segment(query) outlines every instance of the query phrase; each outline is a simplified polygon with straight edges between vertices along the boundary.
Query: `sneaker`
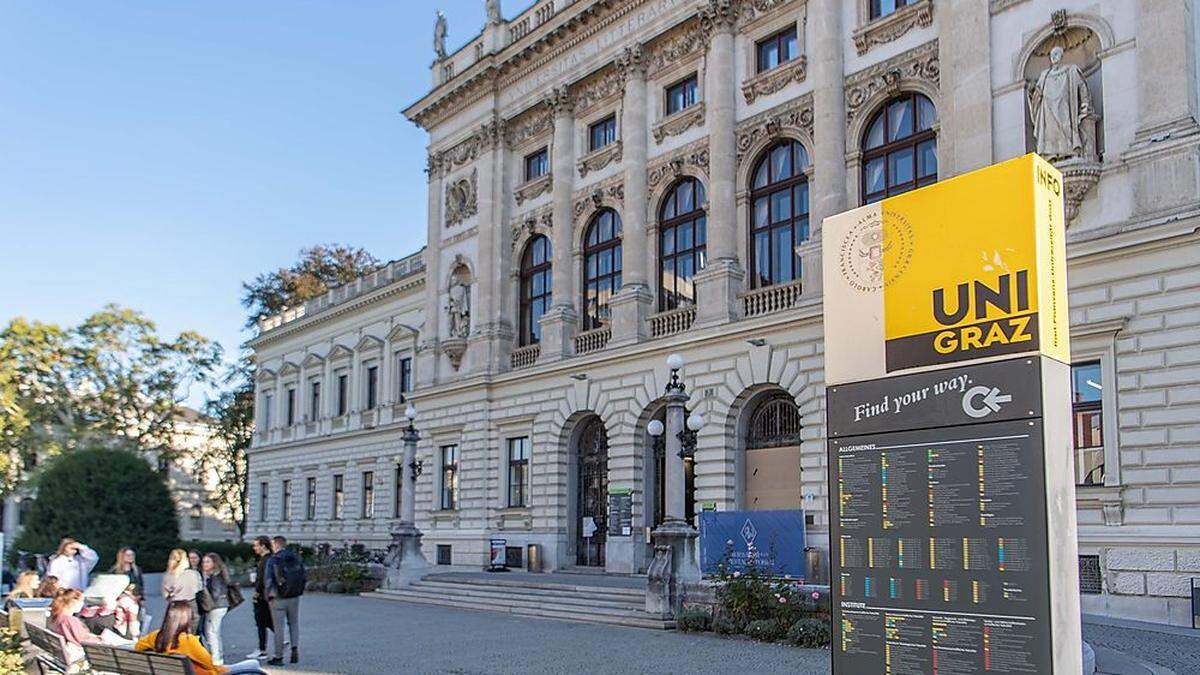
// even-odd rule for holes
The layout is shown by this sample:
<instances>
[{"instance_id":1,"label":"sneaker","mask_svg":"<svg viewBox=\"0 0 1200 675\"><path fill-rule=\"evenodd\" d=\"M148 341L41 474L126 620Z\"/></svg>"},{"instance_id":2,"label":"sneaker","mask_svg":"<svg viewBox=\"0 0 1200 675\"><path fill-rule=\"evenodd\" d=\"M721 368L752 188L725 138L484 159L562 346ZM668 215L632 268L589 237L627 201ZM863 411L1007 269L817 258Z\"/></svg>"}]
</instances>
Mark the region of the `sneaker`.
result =
<instances>
[{"instance_id":1,"label":"sneaker","mask_svg":"<svg viewBox=\"0 0 1200 675\"><path fill-rule=\"evenodd\" d=\"M267 661L268 665L276 666L280 666L284 665L284 660L278 656Z\"/></svg>"},{"instance_id":2,"label":"sneaker","mask_svg":"<svg viewBox=\"0 0 1200 675\"><path fill-rule=\"evenodd\" d=\"M299 657L298 648L294 648L291 650L290 663L295 664L299 662Z\"/></svg>"},{"instance_id":3,"label":"sneaker","mask_svg":"<svg viewBox=\"0 0 1200 675\"><path fill-rule=\"evenodd\" d=\"M256 650L246 655L246 659L260 659L265 658L269 655L263 650Z\"/></svg>"}]
</instances>

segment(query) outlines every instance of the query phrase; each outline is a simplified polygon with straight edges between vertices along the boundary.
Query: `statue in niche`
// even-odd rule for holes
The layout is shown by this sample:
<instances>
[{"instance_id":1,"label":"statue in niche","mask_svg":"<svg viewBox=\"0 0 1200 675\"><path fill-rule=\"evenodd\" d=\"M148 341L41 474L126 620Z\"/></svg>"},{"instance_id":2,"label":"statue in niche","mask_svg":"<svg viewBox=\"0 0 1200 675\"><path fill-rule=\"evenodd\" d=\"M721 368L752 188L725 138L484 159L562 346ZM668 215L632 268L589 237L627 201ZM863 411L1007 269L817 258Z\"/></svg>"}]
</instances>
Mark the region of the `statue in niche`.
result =
<instances>
[{"instance_id":1,"label":"statue in niche","mask_svg":"<svg viewBox=\"0 0 1200 675\"><path fill-rule=\"evenodd\" d=\"M1091 98L1081 69L1076 65L1062 63L1064 52L1062 46L1054 46L1049 53L1050 65L1029 88L1029 105L1036 151L1050 161L1084 157L1086 153L1092 152L1084 123L1092 114Z\"/></svg>"},{"instance_id":2,"label":"statue in niche","mask_svg":"<svg viewBox=\"0 0 1200 675\"><path fill-rule=\"evenodd\" d=\"M446 58L447 54L445 44L448 30L447 21L445 15L439 10L437 12L434 30L433 46L437 60L442 60Z\"/></svg>"},{"instance_id":3,"label":"statue in niche","mask_svg":"<svg viewBox=\"0 0 1200 675\"><path fill-rule=\"evenodd\" d=\"M447 305L450 338L467 338L470 330L470 285L465 279L461 269L453 275L449 289Z\"/></svg>"},{"instance_id":4,"label":"statue in niche","mask_svg":"<svg viewBox=\"0 0 1200 675\"><path fill-rule=\"evenodd\" d=\"M500 0L486 0L485 8L486 6L487 22L490 24L497 24L502 23L503 20L501 14Z\"/></svg>"}]
</instances>

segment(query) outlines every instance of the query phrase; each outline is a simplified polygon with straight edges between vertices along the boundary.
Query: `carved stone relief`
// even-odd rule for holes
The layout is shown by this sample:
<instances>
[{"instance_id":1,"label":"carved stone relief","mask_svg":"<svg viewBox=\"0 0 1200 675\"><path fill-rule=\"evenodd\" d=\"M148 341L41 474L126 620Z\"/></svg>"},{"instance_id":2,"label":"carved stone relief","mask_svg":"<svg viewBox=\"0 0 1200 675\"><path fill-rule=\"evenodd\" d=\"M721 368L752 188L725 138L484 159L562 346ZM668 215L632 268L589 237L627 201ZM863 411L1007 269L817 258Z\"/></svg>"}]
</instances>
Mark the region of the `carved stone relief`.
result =
<instances>
[{"instance_id":1,"label":"carved stone relief","mask_svg":"<svg viewBox=\"0 0 1200 675\"><path fill-rule=\"evenodd\" d=\"M654 188L665 180L669 181L681 175L686 167L695 167L707 175L709 163L709 153L707 139L694 144L690 145L678 151L665 161L661 161L651 165L648 169L647 183L650 188Z\"/></svg>"},{"instance_id":2,"label":"carved stone relief","mask_svg":"<svg viewBox=\"0 0 1200 675\"><path fill-rule=\"evenodd\" d=\"M545 233L552 229L552 210L548 208L526 213L523 218L513 222L511 229L510 248L515 249L517 243L536 234Z\"/></svg>"},{"instance_id":3,"label":"carved stone relief","mask_svg":"<svg viewBox=\"0 0 1200 675\"><path fill-rule=\"evenodd\" d=\"M756 75L745 81L742 87L742 92L747 104L752 104L760 97L771 95L779 91L792 82L799 83L806 79L807 71L807 59L805 55L800 55L789 62L780 66Z\"/></svg>"},{"instance_id":4,"label":"carved stone relief","mask_svg":"<svg viewBox=\"0 0 1200 675\"><path fill-rule=\"evenodd\" d=\"M738 125L736 144L738 165L746 159L746 154L763 140L775 138L782 129L793 129L802 131L812 139L813 125L813 106L811 93L806 95L789 103L764 112L746 120Z\"/></svg>"},{"instance_id":5,"label":"carved stone relief","mask_svg":"<svg viewBox=\"0 0 1200 675\"><path fill-rule=\"evenodd\" d=\"M552 175L548 173L523 184L515 189L514 196L517 204L520 205L526 201L530 200L547 193L551 191L552 187Z\"/></svg>"},{"instance_id":6,"label":"carved stone relief","mask_svg":"<svg viewBox=\"0 0 1200 675\"><path fill-rule=\"evenodd\" d=\"M860 26L854 30L852 36L859 56L866 54L872 47L890 42L899 38L918 27L924 28L932 25L933 11L933 0L921 0L900 8L885 16L875 19L870 19L869 0L859 0Z\"/></svg>"},{"instance_id":7,"label":"carved stone relief","mask_svg":"<svg viewBox=\"0 0 1200 675\"><path fill-rule=\"evenodd\" d=\"M614 162L620 162L622 158L622 142L618 140L598 150L592 152L586 155L579 160L578 164L579 176L584 177L591 171L599 170Z\"/></svg>"},{"instance_id":8,"label":"carved stone relief","mask_svg":"<svg viewBox=\"0 0 1200 675\"><path fill-rule=\"evenodd\" d=\"M594 210L600 208L606 200L612 200L618 202L623 202L624 197L623 182L606 182L599 185L585 194L580 198L578 194L573 209L573 215L577 218L590 210Z\"/></svg>"},{"instance_id":9,"label":"carved stone relief","mask_svg":"<svg viewBox=\"0 0 1200 675\"><path fill-rule=\"evenodd\" d=\"M507 126L507 132L505 139L509 147L518 147L530 140L550 132L553 128L553 121L551 111L546 107L540 105L510 120Z\"/></svg>"},{"instance_id":10,"label":"carved stone relief","mask_svg":"<svg viewBox=\"0 0 1200 675\"><path fill-rule=\"evenodd\" d=\"M877 92L898 93L907 81L924 81L938 88L940 81L940 67L938 53L938 42L934 40L851 75L846 80L847 124L848 128L857 115L863 111L863 107Z\"/></svg>"},{"instance_id":11,"label":"carved stone relief","mask_svg":"<svg viewBox=\"0 0 1200 675\"><path fill-rule=\"evenodd\" d=\"M445 193L445 225L449 227L460 223L477 214L477 197L476 170L472 169L470 174L451 183Z\"/></svg>"},{"instance_id":12,"label":"carved stone relief","mask_svg":"<svg viewBox=\"0 0 1200 675\"><path fill-rule=\"evenodd\" d=\"M675 64L692 55L702 51L706 45L705 37L697 21L692 21L677 31L653 43L649 49L646 59L647 76L652 76L659 71Z\"/></svg>"},{"instance_id":13,"label":"carved stone relief","mask_svg":"<svg viewBox=\"0 0 1200 675\"><path fill-rule=\"evenodd\" d=\"M705 118L705 105L702 101L672 115L655 124L651 131L656 143L661 143L665 138L681 134L694 127L703 125Z\"/></svg>"}]
</instances>

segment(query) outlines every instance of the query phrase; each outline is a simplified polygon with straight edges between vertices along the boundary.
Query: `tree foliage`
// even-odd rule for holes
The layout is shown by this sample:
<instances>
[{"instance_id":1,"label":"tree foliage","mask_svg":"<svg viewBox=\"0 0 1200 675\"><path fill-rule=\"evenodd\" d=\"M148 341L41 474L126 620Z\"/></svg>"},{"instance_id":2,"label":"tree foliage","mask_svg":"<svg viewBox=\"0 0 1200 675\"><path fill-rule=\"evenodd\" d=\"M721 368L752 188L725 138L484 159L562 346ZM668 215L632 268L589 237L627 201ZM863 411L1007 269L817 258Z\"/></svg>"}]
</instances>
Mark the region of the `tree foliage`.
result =
<instances>
[{"instance_id":1,"label":"tree foliage","mask_svg":"<svg viewBox=\"0 0 1200 675\"><path fill-rule=\"evenodd\" d=\"M63 536L71 536L95 549L101 556L101 566L108 567L120 546L131 546L137 551L139 562L148 570L162 570L170 549L177 545L179 534L175 505L162 475L153 469L143 457L126 450L103 448L76 451L53 460L36 481L36 497L28 515L26 527L14 543L15 550L53 552Z\"/></svg>"},{"instance_id":2,"label":"tree foliage","mask_svg":"<svg viewBox=\"0 0 1200 675\"><path fill-rule=\"evenodd\" d=\"M254 429L254 388L252 379L245 376L245 371L239 369L230 376L235 385L207 403L205 412L213 421L213 433L209 440L199 451L198 461L203 472L214 472L218 479L215 490L210 494L212 504L236 525L240 534L245 534L246 522L248 464L246 452L251 443Z\"/></svg>"},{"instance_id":3,"label":"tree foliage","mask_svg":"<svg viewBox=\"0 0 1200 675\"><path fill-rule=\"evenodd\" d=\"M169 461L173 456L179 405L185 400L192 385L208 381L221 360L221 348L195 332L186 331L170 339L158 335L155 324L137 311L110 305L69 329L16 317L0 333L0 454L0 493L13 489L38 462L71 449L89 447L118 447L155 454Z\"/></svg>"},{"instance_id":4,"label":"tree foliage","mask_svg":"<svg viewBox=\"0 0 1200 675\"><path fill-rule=\"evenodd\" d=\"M349 282L379 266L379 261L364 249L336 244L323 244L301 249L299 260L291 266L260 274L251 282L243 283L242 304L248 312L246 327L253 328L259 320L276 314L290 307L296 307L305 301L327 292L330 287Z\"/></svg>"}]
</instances>

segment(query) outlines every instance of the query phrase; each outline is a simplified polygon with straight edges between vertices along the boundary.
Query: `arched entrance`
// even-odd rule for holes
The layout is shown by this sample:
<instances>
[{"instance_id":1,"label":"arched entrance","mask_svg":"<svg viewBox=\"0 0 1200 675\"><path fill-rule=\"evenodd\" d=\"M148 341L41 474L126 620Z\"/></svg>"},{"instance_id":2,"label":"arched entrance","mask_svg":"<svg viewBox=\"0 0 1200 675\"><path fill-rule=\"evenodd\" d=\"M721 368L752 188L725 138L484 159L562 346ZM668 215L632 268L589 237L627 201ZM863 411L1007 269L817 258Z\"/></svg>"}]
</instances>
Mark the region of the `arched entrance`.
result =
<instances>
[{"instance_id":1,"label":"arched entrance","mask_svg":"<svg viewBox=\"0 0 1200 675\"><path fill-rule=\"evenodd\" d=\"M795 509L802 505L800 472L801 416L794 399L781 389L765 394L751 405L749 420L745 433L745 455L742 473L744 478L742 508L749 510Z\"/></svg>"},{"instance_id":2,"label":"arched entrance","mask_svg":"<svg viewBox=\"0 0 1200 675\"><path fill-rule=\"evenodd\" d=\"M608 443L607 434L603 421L596 415L584 422L578 437L575 456L577 460L575 509L576 519L576 566L604 567L607 526L607 503Z\"/></svg>"}]
</instances>

